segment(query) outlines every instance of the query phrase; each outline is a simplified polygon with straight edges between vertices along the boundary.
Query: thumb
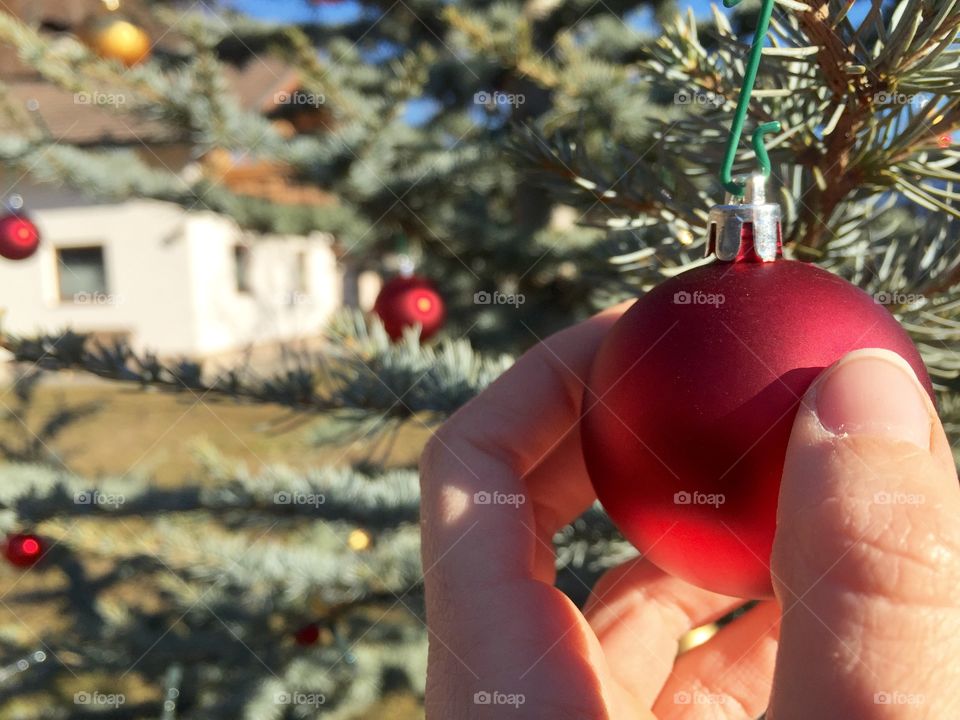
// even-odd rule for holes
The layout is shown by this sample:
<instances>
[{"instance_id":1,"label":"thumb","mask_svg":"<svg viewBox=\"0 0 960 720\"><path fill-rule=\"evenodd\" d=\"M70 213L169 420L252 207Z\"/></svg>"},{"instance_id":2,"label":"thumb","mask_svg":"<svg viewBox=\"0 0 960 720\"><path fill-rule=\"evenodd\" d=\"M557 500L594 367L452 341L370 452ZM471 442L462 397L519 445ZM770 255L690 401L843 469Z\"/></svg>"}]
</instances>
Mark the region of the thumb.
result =
<instances>
[{"instance_id":1,"label":"thumb","mask_svg":"<svg viewBox=\"0 0 960 720\"><path fill-rule=\"evenodd\" d=\"M932 403L907 362L890 351L870 349L852 352L825 371L808 391L798 412L786 455L772 560L773 583L783 614L769 720L806 720L810 718L960 718L960 608L955 593L960 584L960 489L949 445Z\"/></svg>"}]
</instances>

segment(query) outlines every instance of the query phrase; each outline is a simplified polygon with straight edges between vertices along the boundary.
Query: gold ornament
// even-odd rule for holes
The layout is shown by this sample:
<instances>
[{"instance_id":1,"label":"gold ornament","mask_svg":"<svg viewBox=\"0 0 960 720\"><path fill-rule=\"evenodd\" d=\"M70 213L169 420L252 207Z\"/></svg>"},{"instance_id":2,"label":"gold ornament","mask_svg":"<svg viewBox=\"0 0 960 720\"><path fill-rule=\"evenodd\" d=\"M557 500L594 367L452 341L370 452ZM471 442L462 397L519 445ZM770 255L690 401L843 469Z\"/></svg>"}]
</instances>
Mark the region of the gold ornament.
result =
<instances>
[{"instance_id":1,"label":"gold ornament","mask_svg":"<svg viewBox=\"0 0 960 720\"><path fill-rule=\"evenodd\" d=\"M681 654L697 647L705 643L719 631L719 627L715 622L692 629L680 637L679 644L678 654Z\"/></svg>"},{"instance_id":2,"label":"gold ornament","mask_svg":"<svg viewBox=\"0 0 960 720\"><path fill-rule=\"evenodd\" d=\"M361 529L356 529L351 531L348 537L348 544L351 549L355 551L362 551L368 549L372 543L372 539L369 533Z\"/></svg>"},{"instance_id":3,"label":"gold ornament","mask_svg":"<svg viewBox=\"0 0 960 720\"><path fill-rule=\"evenodd\" d=\"M114 16L98 19L89 25L83 33L83 38L93 51L105 59L116 59L128 67L139 64L149 57L151 49L150 37L142 28L126 20Z\"/></svg>"}]
</instances>

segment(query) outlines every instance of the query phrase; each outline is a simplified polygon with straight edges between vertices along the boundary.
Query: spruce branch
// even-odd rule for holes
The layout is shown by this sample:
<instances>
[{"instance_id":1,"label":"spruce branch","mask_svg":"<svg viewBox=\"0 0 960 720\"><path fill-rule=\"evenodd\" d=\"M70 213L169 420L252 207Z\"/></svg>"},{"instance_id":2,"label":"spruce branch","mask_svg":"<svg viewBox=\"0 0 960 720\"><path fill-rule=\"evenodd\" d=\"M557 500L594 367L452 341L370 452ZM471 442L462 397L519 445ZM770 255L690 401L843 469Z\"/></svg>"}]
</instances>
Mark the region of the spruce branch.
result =
<instances>
[{"instance_id":1,"label":"spruce branch","mask_svg":"<svg viewBox=\"0 0 960 720\"><path fill-rule=\"evenodd\" d=\"M553 62L533 46L533 31L527 18L517 15L511 15L506 7L495 8L486 17L477 12L466 12L450 4L443 10L443 17L454 29L458 31L474 50L481 54L498 59L502 66L510 68L520 76L528 78L545 88L554 88L562 82L563 75Z\"/></svg>"},{"instance_id":2,"label":"spruce branch","mask_svg":"<svg viewBox=\"0 0 960 720\"><path fill-rule=\"evenodd\" d=\"M49 370L78 369L112 380L130 381L181 392L210 393L280 404L307 411L346 410L356 409L379 414L383 420L406 419L419 412L441 417L451 414L506 369L512 361L506 356L489 358L474 351L467 340L441 340L437 345L421 345L416 330L412 327L401 342L391 342L378 319L369 321L360 311L346 311L335 318L327 332L329 344L321 353L287 353L286 367L267 377L246 366L216 370L212 377L197 363L184 359L164 362L151 353L138 354L123 339L107 344L68 330L55 334L26 337L8 336L0 339L0 346L12 352L15 360L32 363Z\"/></svg>"},{"instance_id":3,"label":"spruce branch","mask_svg":"<svg viewBox=\"0 0 960 720\"><path fill-rule=\"evenodd\" d=\"M785 130L768 140L776 178L795 199L784 229L786 244L804 257L820 257L834 236L833 228L851 213L847 206L863 205L891 192L932 211L960 215L950 183L955 179L957 153L942 142L960 123L960 74L953 45L960 22L952 3L934 8L918 0L904 0L890 12L876 10L855 28L840 9L824 2L778 14L772 24L771 47L766 48L750 117L755 124L781 119ZM626 227L644 216L670 221L659 205L625 203L632 191L642 198L648 190L638 178L657 178L672 196L702 201L711 195L717 200L713 175L719 166L728 118L740 84L746 47L734 37L730 23L718 13L716 44L707 48L692 17L677 18L653 47L653 56L637 64L654 89L695 94L699 101L682 116L664 121L651 136L663 149L647 158L641 145L622 148L629 161L611 164L603 175L590 172L591 157L574 139L555 141L554 162L545 162L538 138L525 138L531 169L566 179L569 189L593 203L600 194ZM616 195L605 194L634 162L643 170L631 175ZM735 171L747 171L754 161L752 150L740 154ZM657 169L680 164L681 172L664 179Z\"/></svg>"}]
</instances>

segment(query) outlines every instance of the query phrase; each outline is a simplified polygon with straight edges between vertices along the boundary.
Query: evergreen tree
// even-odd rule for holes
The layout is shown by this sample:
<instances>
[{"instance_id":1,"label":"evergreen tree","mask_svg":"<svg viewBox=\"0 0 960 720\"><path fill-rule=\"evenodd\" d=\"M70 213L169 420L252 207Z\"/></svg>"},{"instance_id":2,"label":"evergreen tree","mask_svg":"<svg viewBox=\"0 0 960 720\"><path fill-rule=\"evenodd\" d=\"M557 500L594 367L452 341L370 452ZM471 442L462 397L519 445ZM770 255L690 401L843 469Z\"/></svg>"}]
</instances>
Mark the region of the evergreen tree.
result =
<instances>
[{"instance_id":1,"label":"evergreen tree","mask_svg":"<svg viewBox=\"0 0 960 720\"><path fill-rule=\"evenodd\" d=\"M421 343L415 330L393 343L376 320L346 311L326 330L328 344L318 353L290 355L288 366L266 376L244 367L216 375L197 361L161 359L56 327L2 340L16 360L35 370L72 371L205 397L287 405L316 424L315 441L339 447L358 441L371 446L367 465L303 470L277 466L251 471L209 451L203 477L171 491L145 478L80 478L45 444L71 416L52 416L36 436L16 437L35 385L33 373L17 380L0 486L3 532L42 528L45 567L62 571L61 611L70 617L69 630L52 634L33 627L29 642L1 638L0 717L81 717L82 693L99 702L127 698L116 718L369 717L383 693L397 686L421 693L426 645L417 531L417 480L414 468L383 468L384 446L401 425L431 429L490 383L518 354L553 331L621 298L636 295L701 260L707 209L724 198L716 177L744 69L752 15L718 11L707 22L672 5L571 0L439 3L418 1L334 7L300 21L267 22L206 3L124 2L123 10L158 38L149 61L130 67L100 56L76 35L79 26L53 23L26 11L0 11L0 39L11 74L29 72L68 92L123 95L110 109L127 123L159 126L190 162L166 163L136 143L123 147L63 143L0 82L0 160L13 178L67 184L102 198L147 197L225 214L254 231L334 233L343 258L358 266L394 272L399 252L413 255L420 273L437 280L450 318L438 339ZM957 431L958 326L954 131L960 118L956 46L960 9L945 0L845 4L783 1L775 14L747 127L778 119L784 128L768 139L787 255L815 262L875 294L909 329L931 371L948 431ZM556 537L561 587L580 603L597 575L632 553L597 507ZM224 79L232 70L273 58L296 70L299 98L268 113L246 108ZM218 157L282 168L289 198L251 194L225 182ZM152 588L150 602L117 602L115 592L131 586ZM735 169L747 173L757 160L744 148ZM477 302L496 292L510 303Z\"/></svg>"}]
</instances>

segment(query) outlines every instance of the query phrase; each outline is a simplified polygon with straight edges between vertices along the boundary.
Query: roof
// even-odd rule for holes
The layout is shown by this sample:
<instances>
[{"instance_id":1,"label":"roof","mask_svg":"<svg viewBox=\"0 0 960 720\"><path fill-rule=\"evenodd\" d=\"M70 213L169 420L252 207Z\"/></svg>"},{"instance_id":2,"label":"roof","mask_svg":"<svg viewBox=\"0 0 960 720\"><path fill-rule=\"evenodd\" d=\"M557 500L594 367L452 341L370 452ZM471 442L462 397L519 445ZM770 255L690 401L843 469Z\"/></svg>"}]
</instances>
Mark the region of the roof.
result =
<instances>
[{"instance_id":1,"label":"roof","mask_svg":"<svg viewBox=\"0 0 960 720\"><path fill-rule=\"evenodd\" d=\"M221 149L213 149L203 159L202 166L208 178L229 188L233 192L239 195L262 198L276 204L293 205L330 206L338 204L338 199L334 194L312 185L298 182L291 168L283 163L237 155Z\"/></svg>"},{"instance_id":2,"label":"roof","mask_svg":"<svg viewBox=\"0 0 960 720\"><path fill-rule=\"evenodd\" d=\"M102 144L116 144L169 142L175 139L175 131L161 123L117 112L108 103L117 102L116 96L105 93L85 93L75 94L44 81L26 80L8 84L9 103L24 111L21 115L31 119L34 125L46 130L56 140L79 145ZM13 119L9 120L0 116L0 132L16 133L19 123Z\"/></svg>"},{"instance_id":3,"label":"roof","mask_svg":"<svg viewBox=\"0 0 960 720\"><path fill-rule=\"evenodd\" d=\"M20 61L12 47L0 44L0 65L10 98L0 98L0 103L12 105L20 117L9 118L0 113L0 132L15 133L27 122L32 122L64 142L81 145L151 143L173 142L177 139L176 131L165 124L133 113L117 112L112 105L124 100L106 92L95 95L77 95L45 80L32 68ZM266 114L276 108L276 94L295 91L299 84L297 71L283 60L269 55L251 55L236 65L225 64L224 77L241 108ZM102 0L2 0L0 6L34 26L59 31L66 31L77 27L90 17L104 12ZM125 0L121 7L125 16L141 23L144 12L135 0ZM172 34L162 29L146 27L152 37L163 37L162 46L173 41Z\"/></svg>"},{"instance_id":4,"label":"roof","mask_svg":"<svg viewBox=\"0 0 960 720\"><path fill-rule=\"evenodd\" d=\"M0 103L13 109L12 115L0 111L0 133L19 134L27 126L39 127L58 141L74 145L164 145L167 150L178 152L179 130L150 117L115 109L124 99L108 92L75 94L45 80L32 68L20 61L12 47L0 45L0 62L8 95ZM276 56L251 54L224 64L224 78L232 94L242 109L271 116L279 131L291 135L314 122L325 128L332 121L326 108L305 109L282 105L276 95L295 92L299 87L299 74L295 68ZM291 168L283 164L214 149L203 158L201 168L212 178L237 193L289 204L329 205L337 202L336 196L317 188L299 184ZM103 13L103 0L0 0L0 5L44 32L66 32L77 27L92 16ZM122 11L127 17L143 25L153 38L163 38L161 45L169 51L178 45L173 33L147 24L138 0L123 0ZM163 147L153 147L144 157L166 164ZM191 158L184 157L171 162L177 166ZM306 118L307 113L322 117Z\"/></svg>"},{"instance_id":5,"label":"roof","mask_svg":"<svg viewBox=\"0 0 960 720\"><path fill-rule=\"evenodd\" d=\"M224 75L242 108L249 110L257 110L266 113L274 109L277 103L276 97L277 93L291 93L299 87L299 76L296 70L284 61L278 58L266 55L262 56L254 55L245 61L242 66L226 65Z\"/></svg>"},{"instance_id":6,"label":"roof","mask_svg":"<svg viewBox=\"0 0 960 720\"><path fill-rule=\"evenodd\" d=\"M113 105L123 102L123 97L104 92L75 94L41 79L31 78L8 82L9 102L23 111L22 115L50 132L53 137L68 143L82 145L172 142L177 139L176 130L164 123L130 113L117 112ZM256 57L247 61L243 67L226 66L224 76L242 109L266 113L274 107L276 94L282 91L289 92L297 87L297 73L289 66L276 58ZM23 121L0 116L0 132L16 133Z\"/></svg>"},{"instance_id":7,"label":"roof","mask_svg":"<svg viewBox=\"0 0 960 720\"><path fill-rule=\"evenodd\" d=\"M90 19L107 14L103 0L1 0L0 11L12 14L34 27L60 31L78 28ZM122 0L121 11L125 18L131 20L144 27L152 37L159 37L164 34L165 28L159 27L151 16L143 0ZM14 49L9 46L0 45L0 67L3 71L3 79L8 82L15 77L33 77L35 74L29 66L20 62ZM173 38L168 34L164 39L164 44Z\"/></svg>"},{"instance_id":8,"label":"roof","mask_svg":"<svg viewBox=\"0 0 960 720\"><path fill-rule=\"evenodd\" d=\"M4 0L4 7L6 11L32 23L46 22L67 25L76 25L93 15L99 13L103 13L105 9L103 0ZM137 0L127 0L123 3L125 12L132 10L136 10Z\"/></svg>"}]
</instances>

